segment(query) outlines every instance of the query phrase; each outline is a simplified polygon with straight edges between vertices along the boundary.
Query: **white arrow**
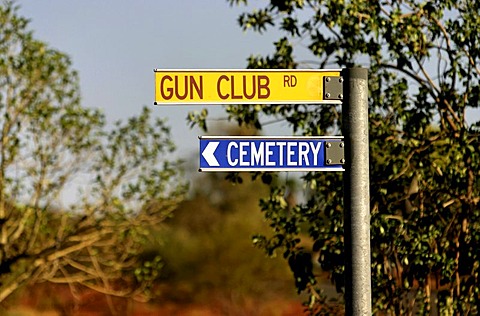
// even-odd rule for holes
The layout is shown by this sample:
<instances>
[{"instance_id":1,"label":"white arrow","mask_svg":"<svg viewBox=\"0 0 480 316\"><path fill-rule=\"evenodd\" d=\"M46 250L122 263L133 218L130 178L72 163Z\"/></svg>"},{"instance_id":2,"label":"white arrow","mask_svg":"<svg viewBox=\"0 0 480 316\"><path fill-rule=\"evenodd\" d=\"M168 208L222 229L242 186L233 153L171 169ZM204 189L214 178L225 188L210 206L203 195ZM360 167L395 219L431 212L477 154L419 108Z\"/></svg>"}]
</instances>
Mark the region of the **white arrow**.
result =
<instances>
[{"instance_id":1,"label":"white arrow","mask_svg":"<svg viewBox=\"0 0 480 316\"><path fill-rule=\"evenodd\" d=\"M215 156L214 155L215 151L217 148L219 144L219 142L209 142L202 153L202 155L206 161L208 165L213 167L215 166L219 166L219 164Z\"/></svg>"}]
</instances>

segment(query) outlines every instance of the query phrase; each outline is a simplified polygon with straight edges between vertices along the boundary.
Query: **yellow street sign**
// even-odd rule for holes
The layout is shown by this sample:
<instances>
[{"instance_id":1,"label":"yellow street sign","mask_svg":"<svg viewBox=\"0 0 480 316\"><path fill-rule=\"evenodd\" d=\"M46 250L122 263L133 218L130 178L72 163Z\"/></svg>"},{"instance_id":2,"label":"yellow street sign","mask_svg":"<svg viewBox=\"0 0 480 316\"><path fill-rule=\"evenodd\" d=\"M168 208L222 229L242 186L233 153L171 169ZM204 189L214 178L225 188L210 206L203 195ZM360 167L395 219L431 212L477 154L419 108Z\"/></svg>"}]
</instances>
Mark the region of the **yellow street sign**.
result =
<instances>
[{"instance_id":1,"label":"yellow street sign","mask_svg":"<svg viewBox=\"0 0 480 316\"><path fill-rule=\"evenodd\" d=\"M324 90L326 82L336 81L341 88L340 70L212 70L169 70L155 69L155 104L298 104L302 103L313 104L325 103L332 104L341 103L342 94L332 96Z\"/></svg>"}]
</instances>

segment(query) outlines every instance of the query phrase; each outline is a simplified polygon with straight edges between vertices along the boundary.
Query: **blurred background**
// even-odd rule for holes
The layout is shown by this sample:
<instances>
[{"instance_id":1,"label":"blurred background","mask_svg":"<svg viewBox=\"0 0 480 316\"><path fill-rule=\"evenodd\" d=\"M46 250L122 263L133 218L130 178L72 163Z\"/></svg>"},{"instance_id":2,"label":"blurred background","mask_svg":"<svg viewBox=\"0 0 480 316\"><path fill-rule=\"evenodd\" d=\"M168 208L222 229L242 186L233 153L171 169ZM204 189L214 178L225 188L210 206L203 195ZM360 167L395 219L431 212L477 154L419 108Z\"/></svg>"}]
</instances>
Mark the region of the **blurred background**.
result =
<instances>
[{"instance_id":1,"label":"blurred background","mask_svg":"<svg viewBox=\"0 0 480 316\"><path fill-rule=\"evenodd\" d=\"M198 174L198 135L203 133L197 128L190 129L185 121L189 112L202 110L199 106L153 106L154 78L153 68L174 69L244 69L249 55L270 53L278 34L243 33L237 22L238 15L243 11L243 7L230 7L226 1L211 0L201 1L182 0L174 1L93 1L53 0L48 2L32 1L18 1L19 13L30 20L29 28L37 39L67 54L72 60L73 68L79 72L82 106L102 109L109 125L137 114L143 106L151 107L153 116L167 119L173 141L177 148L172 156L184 160L184 173L190 184L188 197L175 211L173 216L152 233L153 238L143 255L147 258L160 253L162 258L161 276L153 288L155 299L147 303L136 302L124 299L112 299L116 307L112 310L103 295L90 291L72 293L67 285L39 284L25 288L3 304L2 315L107 315L117 313L128 315L298 315L304 309L294 287L291 273L286 262L280 258L267 259L263 251L253 247L252 236L256 233L269 234L270 230L259 210L258 199L268 195L268 188L258 182L252 183L246 175L243 185L235 185L225 179L225 174ZM212 119L211 134L226 135L248 134L253 132L237 130L229 125L219 105L207 107ZM84 184L83 179L78 179L63 198L66 204L76 200L76 189ZM270 125L264 132L271 135L281 135L283 128L281 123Z\"/></svg>"}]
</instances>

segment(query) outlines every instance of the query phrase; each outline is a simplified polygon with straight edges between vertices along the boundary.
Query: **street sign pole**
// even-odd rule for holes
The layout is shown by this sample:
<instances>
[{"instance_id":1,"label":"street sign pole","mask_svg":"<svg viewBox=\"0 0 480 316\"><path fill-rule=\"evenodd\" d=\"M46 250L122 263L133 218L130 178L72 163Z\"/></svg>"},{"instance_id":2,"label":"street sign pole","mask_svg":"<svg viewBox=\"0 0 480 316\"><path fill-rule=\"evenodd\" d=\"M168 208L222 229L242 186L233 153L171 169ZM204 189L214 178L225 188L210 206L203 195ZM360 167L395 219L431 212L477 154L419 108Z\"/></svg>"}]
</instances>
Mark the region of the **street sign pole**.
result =
<instances>
[{"instance_id":1,"label":"street sign pole","mask_svg":"<svg viewBox=\"0 0 480 316\"><path fill-rule=\"evenodd\" d=\"M342 127L345 144L345 155L346 159L344 179L344 203L345 265L346 286L345 291L346 315L359 316L371 315L371 279L370 234L369 157L368 108L368 70L363 68L342 69L344 100L342 107Z\"/></svg>"},{"instance_id":2,"label":"street sign pole","mask_svg":"<svg viewBox=\"0 0 480 316\"><path fill-rule=\"evenodd\" d=\"M342 104L343 119L342 124L344 143L334 139L327 140L315 139L260 139L200 138L200 171L345 171L344 178L345 283L346 315L360 316L371 315L370 202L369 189L368 88L368 70L363 68L337 70L169 70L155 69L155 104L330 104Z\"/></svg>"}]
</instances>

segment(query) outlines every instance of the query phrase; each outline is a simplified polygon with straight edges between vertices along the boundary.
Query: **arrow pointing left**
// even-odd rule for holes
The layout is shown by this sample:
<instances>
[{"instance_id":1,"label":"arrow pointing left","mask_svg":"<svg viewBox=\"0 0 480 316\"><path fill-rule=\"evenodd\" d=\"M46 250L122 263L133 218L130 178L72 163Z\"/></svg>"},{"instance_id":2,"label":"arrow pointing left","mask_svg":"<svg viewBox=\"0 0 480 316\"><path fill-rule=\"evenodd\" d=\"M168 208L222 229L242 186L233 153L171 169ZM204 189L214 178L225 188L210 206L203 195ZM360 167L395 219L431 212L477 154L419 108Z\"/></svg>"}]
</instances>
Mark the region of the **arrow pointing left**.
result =
<instances>
[{"instance_id":1,"label":"arrow pointing left","mask_svg":"<svg viewBox=\"0 0 480 316\"><path fill-rule=\"evenodd\" d=\"M217 148L220 142L209 142L205 148L202 153L202 155L210 167L215 167L219 166L219 164L215 156L214 155L215 151Z\"/></svg>"}]
</instances>

